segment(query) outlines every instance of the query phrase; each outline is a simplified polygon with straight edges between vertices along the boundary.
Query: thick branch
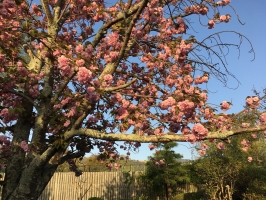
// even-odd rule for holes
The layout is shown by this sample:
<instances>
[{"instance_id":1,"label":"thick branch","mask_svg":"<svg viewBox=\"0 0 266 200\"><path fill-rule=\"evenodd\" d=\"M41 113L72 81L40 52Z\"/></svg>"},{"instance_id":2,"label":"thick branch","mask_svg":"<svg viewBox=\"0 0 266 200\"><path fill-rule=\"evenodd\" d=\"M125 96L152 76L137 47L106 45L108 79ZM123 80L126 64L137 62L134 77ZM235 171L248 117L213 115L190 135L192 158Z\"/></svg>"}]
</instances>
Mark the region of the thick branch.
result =
<instances>
[{"instance_id":1,"label":"thick branch","mask_svg":"<svg viewBox=\"0 0 266 200\"><path fill-rule=\"evenodd\" d=\"M135 77L134 79L133 79L129 82L125 84L115 87L112 87L104 88L104 91L107 92L114 91L118 90L123 89L129 86L137 80Z\"/></svg>"},{"instance_id":2,"label":"thick branch","mask_svg":"<svg viewBox=\"0 0 266 200\"><path fill-rule=\"evenodd\" d=\"M52 20L52 15L49 7L48 0L41 0L42 5L44 9L46 16L47 16L48 24L51 24L53 19Z\"/></svg>"},{"instance_id":3,"label":"thick branch","mask_svg":"<svg viewBox=\"0 0 266 200\"><path fill-rule=\"evenodd\" d=\"M41 57L39 49L35 54L30 48L28 50L27 48L27 53L30 58L30 61L27 67L28 70L33 71L36 73L39 73L43 64L42 60L40 59Z\"/></svg>"},{"instance_id":4,"label":"thick branch","mask_svg":"<svg viewBox=\"0 0 266 200\"><path fill-rule=\"evenodd\" d=\"M187 135L175 134L174 135L164 134L160 136L154 136L156 135L148 136L144 136L136 134L130 134L120 133L116 134L112 133L105 133L95 130L91 129L87 129L81 128L83 129L73 130L69 131L65 133L65 140L69 140L71 138L75 136L80 136L85 135L92 138L99 139L114 141L129 141L145 143L156 142L167 142L172 141L183 142L187 142ZM213 139L224 139L231 136L241 134L255 132L262 131L266 130L266 126L258 126L260 127L250 128L243 128L231 131L221 132L211 132L202 140Z\"/></svg>"}]
</instances>

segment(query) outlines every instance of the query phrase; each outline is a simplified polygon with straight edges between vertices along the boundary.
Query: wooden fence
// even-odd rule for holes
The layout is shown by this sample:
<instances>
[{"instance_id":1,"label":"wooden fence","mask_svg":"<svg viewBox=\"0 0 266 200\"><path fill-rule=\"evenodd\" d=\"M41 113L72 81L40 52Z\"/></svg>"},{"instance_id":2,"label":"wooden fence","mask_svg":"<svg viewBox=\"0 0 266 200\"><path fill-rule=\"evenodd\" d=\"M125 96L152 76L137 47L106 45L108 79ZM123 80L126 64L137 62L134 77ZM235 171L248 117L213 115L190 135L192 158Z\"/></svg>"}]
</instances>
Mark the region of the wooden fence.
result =
<instances>
[{"instance_id":1,"label":"wooden fence","mask_svg":"<svg viewBox=\"0 0 266 200\"><path fill-rule=\"evenodd\" d=\"M79 177L75 177L74 173L70 172L63 172L61 173L55 173L51 180L43 192L39 199L40 200L87 200L91 197L99 197L105 200L133 200L137 197L140 197L144 192L143 186L140 186L136 181L136 177L139 172L130 172L130 176L127 178L131 178L130 180L126 179L125 173L121 172L84 172L83 175ZM182 188L183 192L196 192L198 189L191 185L188 185ZM152 195L154 194L150 190L149 199L154 200L158 198Z\"/></svg>"},{"instance_id":2,"label":"wooden fence","mask_svg":"<svg viewBox=\"0 0 266 200\"><path fill-rule=\"evenodd\" d=\"M43 192L39 199L40 200L87 200L91 197L100 197L106 200L134 199L134 197L138 196L140 191L138 187L134 183L130 185L126 184L125 180L125 174L121 172L84 172L82 176L76 178L73 172L64 172L62 173L55 173L51 180ZM135 175L131 173L132 177Z\"/></svg>"},{"instance_id":3,"label":"wooden fence","mask_svg":"<svg viewBox=\"0 0 266 200\"><path fill-rule=\"evenodd\" d=\"M84 172L80 177L76 177L73 172L59 172L55 173L47 186L38 200L87 200L92 197L99 197L105 200L134 200L144 194L149 196L149 199L154 200L164 200L164 198L158 198L154 196L152 190L147 194L147 190L145 190L145 186L138 184L136 178L140 172L129 172L127 173L110 171L112 172ZM182 193L192 192L196 192L197 188L192 185L187 184L184 188L178 188L184 192ZM2 189L0 186L0 194Z\"/></svg>"}]
</instances>

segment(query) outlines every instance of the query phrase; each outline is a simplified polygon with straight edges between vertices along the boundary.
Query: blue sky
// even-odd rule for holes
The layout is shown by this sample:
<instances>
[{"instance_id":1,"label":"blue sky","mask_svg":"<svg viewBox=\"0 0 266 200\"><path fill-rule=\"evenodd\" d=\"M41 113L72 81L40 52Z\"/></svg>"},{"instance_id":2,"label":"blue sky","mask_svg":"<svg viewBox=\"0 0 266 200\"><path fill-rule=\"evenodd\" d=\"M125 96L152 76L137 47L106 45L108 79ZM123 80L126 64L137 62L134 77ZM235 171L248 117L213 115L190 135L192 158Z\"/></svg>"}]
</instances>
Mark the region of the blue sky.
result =
<instances>
[{"instance_id":1,"label":"blue sky","mask_svg":"<svg viewBox=\"0 0 266 200\"><path fill-rule=\"evenodd\" d=\"M238 22L237 17L231 9L221 9L221 14L225 14L229 13L231 16L231 22L217 25L214 29L210 30L204 27L199 27L196 20L195 23L197 33L193 33L197 39L205 37L212 33L224 30L233 30L246 36L252 43L255 53L255 60L251 62L253 58L253 54L249 53L250 47L247 41L243 41L240 51L240 56L238 59L238 51L231 48L228 57L227 55L228 68L230 72L236 76L240 83L240 85L234 78L229 77L226 88L223 84L212 77L206 87L209 92L209 102L219 105L224 100L232 102L233 106L228 112L228 113L241 111L245 103L245 98L250 95L253 95L252 89L255 88L260 92L266 85L265 81L266 69L266 56L265 52L266 42L266 26L264 22L266 18L266 14L265 10L266 6L266 1L253 1L253 2L245 0L240 1L238 0L232 0L231 4L235 9L244 25L242 25ZM182 154L185 159L192 159L198 156L196 151L193 149L191 144L187 143L179 143L179 146L174 150L178 153ZM140 148L138 153L131 153L131 159L142 160L146 160L148 156L152 155L155 151L150 151L147 144L142 144L142 147ZM225 35L224 41L236 41L238 37Z\"/></svg>"}]
</instances>

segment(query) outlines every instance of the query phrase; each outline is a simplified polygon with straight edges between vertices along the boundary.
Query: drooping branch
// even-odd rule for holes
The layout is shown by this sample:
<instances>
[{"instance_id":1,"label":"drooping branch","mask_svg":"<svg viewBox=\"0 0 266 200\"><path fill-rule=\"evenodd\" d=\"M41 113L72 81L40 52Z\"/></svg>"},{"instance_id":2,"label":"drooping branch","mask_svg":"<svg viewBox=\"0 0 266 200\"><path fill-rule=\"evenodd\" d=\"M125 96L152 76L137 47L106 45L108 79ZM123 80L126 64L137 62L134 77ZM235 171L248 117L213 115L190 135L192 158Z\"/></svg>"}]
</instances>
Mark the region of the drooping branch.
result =
<instances>
[{"instance_id":1,"label":"drooping branch","mask_svg":"<svg viewBox=\"0 0 266 200\"><path fill-rule=\"evenodd\" d=\"M114 141L128 141L145 143L158 142L167 142L171 141L184 142L188 141L188 135L175 134L171 135L167 133L159 136L154 135L148 136L144 136L136 134L116 133L118 134L110 133L106 133L98 131L99 130L87 129L82 128L77 130L72 130L65 133L65 140L69 140L71 138L75 136L80 136L84 135L92 138L99 139ZM259 127L251 128L243 128L235 130L222 132L219 131L215 132L211 132L204 138L201 140L214 139L224 139L234 135L242 134L247 133L257 132L266 130L266 126L257 126Z\"/></svg>"}]
</instances>

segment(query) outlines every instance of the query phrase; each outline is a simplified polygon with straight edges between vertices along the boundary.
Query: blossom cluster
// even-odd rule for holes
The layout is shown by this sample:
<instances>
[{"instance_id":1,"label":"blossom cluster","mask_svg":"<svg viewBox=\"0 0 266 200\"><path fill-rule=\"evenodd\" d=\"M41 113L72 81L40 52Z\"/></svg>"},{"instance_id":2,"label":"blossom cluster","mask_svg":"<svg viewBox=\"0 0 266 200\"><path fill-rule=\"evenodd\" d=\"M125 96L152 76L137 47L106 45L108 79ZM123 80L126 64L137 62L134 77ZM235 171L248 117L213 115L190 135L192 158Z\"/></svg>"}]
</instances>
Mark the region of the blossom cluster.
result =
<instances>
[{"instance_id":1,"label":"blossom cluster","mask_svg":"<svg viewBox=\"0 0 266 200\"><path fill-rule=\"evenodd\" d=\"M22 141L20 145L22 149L26 152L29 152L30 150L27 142L26 141Z\"/></svg>"},{"instance_id":2,"label":"blossom cluster","mask_svg":"<svg viewBox=\"0 0 266 200\"><path fill-rule=\"evenodd\" d=\"M200 138L204 138L206 135L207 137L208 131L202 124L195 124L192 129L192 133L196 135Z\"/></svg>"},{"instance_id":3,"label":"blossom cluster","mask_svg":"<svg viewBox=\"0 0 266 200\"><path fill-rule=\"evenodd\" d=\"M153 164L157 167L161 167L166 166L165 159L163 159L152 157L151 160ZM157 153L159 152L158 150Z\"/></svg>"},{"instance_id":4,"label":"blossom cluster","mask_svg":"<svg viewBox=\"0 0 266 200\"><path fill-rule=\"evenodd\" d=\"M264 125L266 125L266 113L262 113L260 116L260 122Z\"/></svg>"},{"instance_id":5,"label":"blossom cluster","mask_svg":"<svg viewBox=\"0 0 266 200\"><path fill-rule=\"evenodd\" d=\"M226 111L229 109L230 109L230 103L225 101L224 100L221 104L221 108L220 106L221 110Z\"/></svg>"},{"instance_id":6,"label":"blossom cluster","mask_svg":"<svg viewBox=\"0 0 266 200\"><path fill-rule=\"evenodd\" d=\"M231 1L232 0L221 0L223 1L218 1L216 4L220 6L224 6L228 5Z\"/></svg>"},{"instance_id":7,"label":"blossom cluster","mask_svg":"<svg viewBox=\"0 0 266 200\"><path fill-rule=\"evenodd\" d=\"M220 150L224 150L226 147L224 143L223 142L219 142L217 145L217 148Z\"/></svg>"},{"instance_id":8,"label":"blossom cluster","mask_svg":"<svg viewBox=\"0 0 266 200\"><path fill-rule=\"evenodd\" d=\"M251 145L250 141L248 141L244 139L241 141L242 149L243 151L247 152L249 148Z\"/></svg>"},{"instance_id":9,"label":"blossom cluster","mask_svg":"<svg viewBox=\"0 0 266 200\"><path fill-rule=\"evenodd\" d=\"M193 5L185 8L184 10L186 14L193 14L191 13L195 14L207 15L205 14L207 14L209 10L208 7L202 4L200 5Z\"/></svg>"},{"instance_id":10,"label":"blossom cluster","mask_svg":"<svg viewBox=\"0 0 266 200\"><path fill-rule=\"evenodd\" d=\"M8 123L12 121L17 120L17 119L19 115L16 113L10 113L8 109L6 108L5 108L1 110L0 115L2 117L2 121L5 123Z\"/></svg>"},{"instance_id":11,"label":"blossom cluster","mask_svg":"<svg viewBox=\"0 0 266 200\"><path fill-rule=\"evenodd\" d=\"M112 168L117 169L121 168L121 164L117 163L108 163L107 166L110 171Z\"/></svg>"},{"instance_id":12,"label":"blossom cluster","mask_svg":"<svg viewBox=\"0 0 266 200\"><path fill-rule=\"evenodd\" d=\"M168 97L166 100L159 103L159 107L163 110L165 110L172 106L176 104L176 102L174 98L172 97Z\"/></svg>"},{"instance_id":13,"label":"blossom cluster","mask_svg":"<svg viewBox=\"0 0 266 200\"><path fill-rule=\"evenodd\" d=\"M253 97L248 96L246 99L246 103L247 107L250 107L248 108L254 109L258 108L259 104L260 104L260 100L257 96L253 96Z\"/></svg>"},{"instance_id":14,"label":"blossom cluster","mask_svg":"<svg viewBox=\"0 0 266 200\"><path fill-rule=\"evenodd\" d=\"M203 76L197 76L194 81L194 84L200 84L208 82L209 78L209 76L205 75Z\"/></svg>"}]
</instances>

